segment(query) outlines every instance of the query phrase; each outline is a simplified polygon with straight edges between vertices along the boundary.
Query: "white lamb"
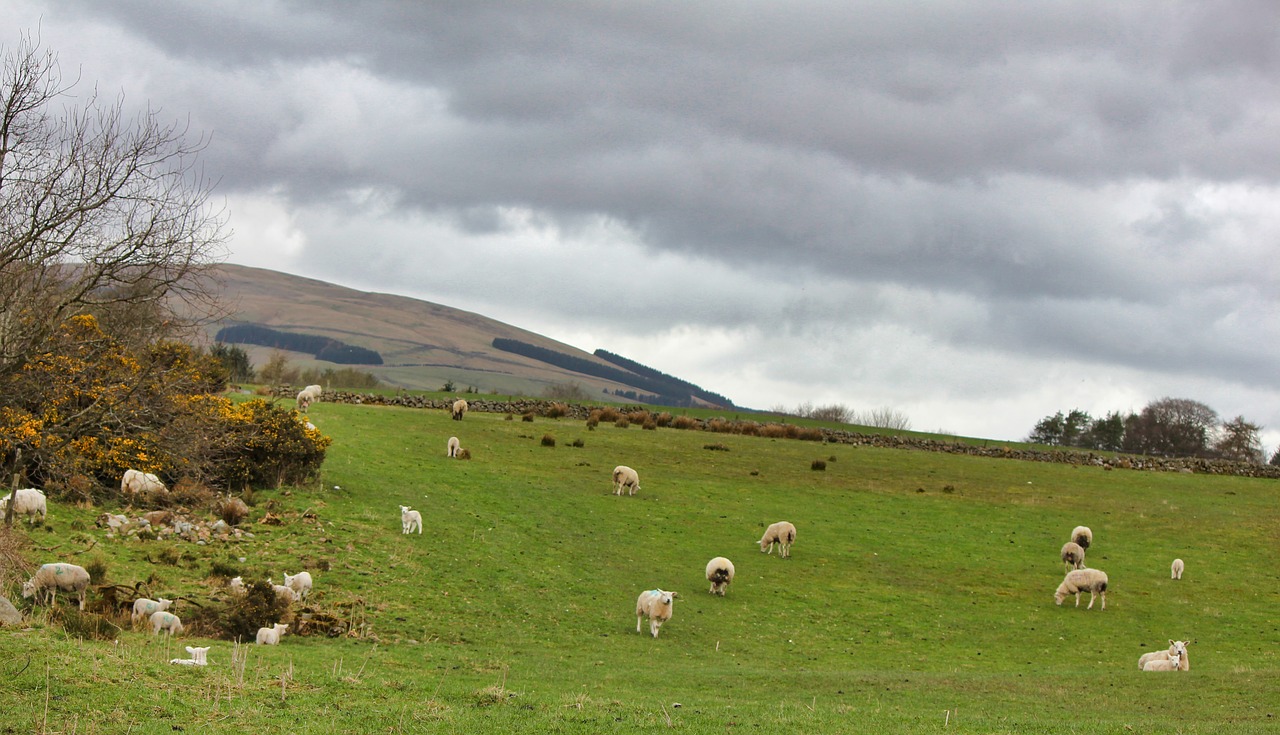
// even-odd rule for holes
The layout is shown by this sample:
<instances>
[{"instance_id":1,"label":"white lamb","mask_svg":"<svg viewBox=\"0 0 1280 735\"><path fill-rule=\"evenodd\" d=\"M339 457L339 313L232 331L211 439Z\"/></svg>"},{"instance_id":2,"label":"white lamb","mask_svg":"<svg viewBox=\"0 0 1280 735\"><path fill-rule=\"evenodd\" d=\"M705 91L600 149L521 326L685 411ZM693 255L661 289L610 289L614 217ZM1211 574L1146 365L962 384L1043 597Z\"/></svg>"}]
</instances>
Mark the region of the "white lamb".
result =
<instances>
[{"instance_id":1,"label":"white lamb","mask_svg":"<svg viewBox=\"0 0 1280 735\"><path fill-rule=\"evenodd\" d=\"M448 439L447 446L447 456L450 458L456 458L461 450L460 441L456 436L453 436Z\"/></svg>"},{"instance_id":2,"label":"white lamb","mask_svg":"<svg viewBox=\"0 0 1280 735\"><path fill-rule=\"evenodd\" d=\"M1146 665L1154 660L1171 660L1175 654L1179 656L1178 670L1186 672L1190 670L1189 657L1186 647L1192 643L1191 641L1177 641L1169 639L1169 648L1143 654L1138 661L1140 670L1147 670Z\"/></svg>"},{"instance_id":3,"label":"white lamb","mask_svg":"<svg viewBox=\"0 0 1280 735\"><path fill-rule=\"evenodd\" d=\"M1091 595L1089 605L1087 609L1091 609L1094 603L1095 597L1101 596L1101 609L1105 611L1108 578L1104 571L1096 569L1087 568L1069 571L1063 581L1054 593L1055 604L1060 606L1067 595L1074 594L1076 602L1078 608L1081 592L1088 591Z\"/></svg>"},{"instance_id":4,"label":"white lamb","mask_svg":"<svg viewBox=\"0 0 1280 735\"><path fill-rule=\"evenodd\" d=\"M1080 545L1072 541L1069 541L1061 547L1060 557L1066 567L1066 570L1085 568L1085 551Z\"/></svg>"},{"instance_id":5,"label":"white lamb","mask_svg":"<svg viewBox=\"0 0 1280 735\"><path fill-rule=\"evenodd\" d=\"M256 644L267 645L277 645L289 626L287 624L277 623L272 627L268 628L264 627L258 629L256 637Z\"/></svg>"},{"instance_id":6,"label":"white lamb","mask_svg":"<svg viewBox=\"0 0 1280 735\"><path fill-rule=\"evenodd\" d=\"M47 501L43 492L35 488L17 489L14 502L13 513L15 517L24 515L28 517L29 524L34 525L37 515L43 523L47 514ZM7 515L9 501L14 494L12 493L0 498L0 520Z\"/></svg>"},{"instance_id":7,"label":"white lamb","mask_svg":"<svg viewBox=\"0 0 1280 735\"><path fill-rule=\"evenodd\" d=\"M640 490L638 475L637 471L627 466L619 465L613 470L612 477L615 486L614 495L621 495L624 489L628 489L628 494L633 495Z\"/></svg>"},{"instance_id":8,"label":"white lamb","mask_svg":"<svg viewBox=\"0 0 1280 735\"><path fill-rule=\"evenodd\" d=\"M420 535L422 532L422 518L420 512L416 510L412 510L407 506L400 506L402 521L402 534L409 534L416 530Z\"/></svg>"},{"instance_id":9,"label":"white lamb","mask_svg":"<svg viewBox=\"0 0 1280 735\"><path fill-rule=\"evenodd\" d=\"M1163 659L1157 658L1150 660L1143 666L1142 671L1154 672L1163 671L1179 671L1181 655L1177 653L1171 653L1167 659Z\"/></svg>"},{"instance_id":10,"label":"white lamb","mask_svg":"<svg viewBox=\"0 0 1280 735\"><path fill-rule=\"evenodd\" d=\"M307 410L313 402L317 402L322 398L323 390L321 386L316 385L307 386L297 394L296 401L297 410L302 411Z\"/></svg>"},{"instance_id":11,"label":"white lamb","mask_svg":"<svg viewBox=\"0 0 1280 735\"><path fill-rule=\"evenodd\" d=\"M309 572L302 571L295 575L284 574L284 585L291 588L299 600L305 600L312 588L313 581Z\"/></svg>"},{"instance_id":12,"label":"white lamb","mask_svg":"<svg viewBox=\"0 0 1280 735\"><path fill-rule=\"evenodd\" d=\"M187 659L171 659L170 664L193 666L207 666L207 653L211 647L198 647L186 646L185 649L191 657Z\"/></svg>"},{"instance_id":13,"label":"white lamb","mask_svg":"<svg viewBox=\"0 0 1280 735\"><path fill-rule=\"evenodd\" d=\"M789 558L790 548L796 537L796 529L794 525L785 521L780 521L772 524L768 527L759 542L761 552L772 553L774 544L778 544L781 558Z\"/></svg>"},{"instance_id":14,"label":"white lamb","mask_svg":"<svg viewBox=\"0 0 1280 735\"><path fill-rule=\"evenodd\" d=\"M641 632L643 618L648 616L650 623L650 632L652 637L656 638L662 624L671 618L673 611L673 599L679 595L675 592L656 589L642 592L636 601L637 632Z\"/></svg>"},{"instance_id":15,"label":"white lamb","mask_svg":"<svg viewBox=\"0 0 1280 735\"><path fill-rule=\"evenodd\" d=\"M145 473L139 470L129 469L122 475L121 490L125 495L149 493L167 493L167 488L157 475L150 473Z\"/></svg>"},{"instance_id":16,"label":"white lamb","mask_svg":"<svg viewBox=\"0 0 1280 735\"><path fill-rule=\"evenodd\" d=\"M1183 560L1177 557L1171 564L1171 578L1175 580L1181 580L1185 566Z\"/></svg>"},{"instance_id":17,"label":"white lamb","mask_svg":"<svg viewBox=\"0 0 1280 735\"><path fill-rule=\"evenodd\" d=\"M709 592L724 597L728 586L734 578L735 570L733 563L725 557L716 557L708 562L706 569L706 578L711 584Z\"/></svg>"},{"instance_id":18,"label":"white lamb","mask_svg":"<svg viewBox=\"0 0 1280 735\"><path fill-rule=\"evenodd\" d=\"M241 576L233 577L229 582L229 584L232 594L238 597L243 596L246 592L246 587Z\"/></svg>"},{"instance_id":19,"label":"white lamb","mask_svg":"<svg viewBox=\"0 0 1280 735\"><path fill-rule=\"evenodd\" d=\"M135 625L145 618L149 618L154 612L161 611L165 611L169 609L173 601L162 597L157 600L153 600L146 598L139 598L135 600L133 607L133 612L131 618Z\"/></svg>"},{"instance_id":20,"label":"white lamb","mask_svg":"<svg viewBox=\"0 0 1280 735\"><path fill-rule=\"evenodd\" d=\"M467 401L464 399L457 399L452 405L451 417L455 420L461 421L467 412L469 407Z\"/></svg>"},{"instance_id":21,"label":"white lamb","mask_svg":"<svg viewBox=\"0 0 1280 735\"><path fill-rule=\"evenodd\" d=\"M1078 526L1072 531L1071 540L1079 545L1083 549L1087 551L1093 541L1093 537L1091 529L1085 526Z\"/></svg>"},{"instance_id":22,"label":"white lamb","mask_svg":"<svg viewBox=\"0 0 1280 735\"><path fill-rule=\"evenodd\" d=\"M90 583L90 575L83 567L66 563L52 563L42 565L22 587L22 597L27 598L35 596L38 603L47 596L48 604L55 602L57 591L72 592L77 595L80 610L84 609L86 591Z\"/></svg>"},{"instance_id":23,"label":"white lamb","mask_svg":"<svg viewBox=\"0 0 1280 735\"><path fill-rule=\"evenodd\" d=\"M153 635L157 635L162 630L166 632L166 635L175 635L183 631L183 625L179 617L166 611L157 611L151 614L150 623L153 630Z\"/></svg>"},{"instance_id":24,"label":"white lamb","mask_svg":"<svg viewBox=\"0 0 1280 735\"><path fill-rule=\"evenodd\" d=\"M292 588L288 586L275 584L269 577L268 582L272 587L277 598L284 600L290 603L294 602L298 600L298 593Z\"/></svg>"}]
</instances>

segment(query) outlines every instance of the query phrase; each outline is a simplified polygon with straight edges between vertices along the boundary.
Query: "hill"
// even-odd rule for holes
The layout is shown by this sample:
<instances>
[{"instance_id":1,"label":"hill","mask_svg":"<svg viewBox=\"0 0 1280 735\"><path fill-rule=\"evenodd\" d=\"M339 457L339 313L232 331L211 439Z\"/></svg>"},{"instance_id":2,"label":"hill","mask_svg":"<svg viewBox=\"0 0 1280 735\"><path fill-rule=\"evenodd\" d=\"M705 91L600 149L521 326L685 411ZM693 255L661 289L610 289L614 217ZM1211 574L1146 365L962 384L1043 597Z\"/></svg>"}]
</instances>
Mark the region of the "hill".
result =
<instances>
[{"instance_id":1,"label":"hill","mask_svg":"<svg viewBox=\"0 0 1280 735\"><path fill-rule=\"evenodd\" d=\"M548 385L576 383L594 400L636 401L672 385L691 397L692 405L733 407L729 400L672 377L655 387L654 371L641 375L619 363L613 354L601 351L610 359L481 315L409 297L360 291L316 280L265 269L223 263L214 273L228 316L208 327L209 340L228 327L256 327L265 329L242 329L238 332L271 332L301 335L295 342L331 341L349 349L376 354L383 363L358 366L391 386L413 390L436 390L451 380L460 392L471 386L481 393L540 395ZM337 367L336 362L317 360L315 348L296 346L289 356L298 367ZM261 365L275 348L259 343L241 342L255 364ZM518 344L533 348L520 353L494 346ZM550 360L535 355L552 355Z\"/></svg>"}]
</instances>

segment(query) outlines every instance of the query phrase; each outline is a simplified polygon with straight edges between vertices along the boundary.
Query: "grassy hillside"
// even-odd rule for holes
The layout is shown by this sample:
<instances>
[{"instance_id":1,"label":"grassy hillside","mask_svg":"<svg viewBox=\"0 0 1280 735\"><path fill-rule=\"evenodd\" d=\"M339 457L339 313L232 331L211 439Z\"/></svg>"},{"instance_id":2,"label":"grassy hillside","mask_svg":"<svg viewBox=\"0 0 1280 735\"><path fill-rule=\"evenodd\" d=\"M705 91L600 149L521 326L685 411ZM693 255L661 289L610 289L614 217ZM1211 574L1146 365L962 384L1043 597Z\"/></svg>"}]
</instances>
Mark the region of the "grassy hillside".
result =
<instances>
[{"instance_id":1,"label":"grassy hillside","mask_svg":"<svg viewBox=\"0 0 1280 735\"><path fill-rule=\"evenodd\" d=\"M54 506L48 531L34 531L31 561L107 559L113 582L151 580L154 593L206 601L224 595L220 581L205 577L215 559L259 578L312 567L319 605L368 622L376 639L285 638L281 646L233 650L232 643L187 637L170 646L139 632L122 632L115 643L73 639L47 625L0 631L0 676L7 706L0 733L21 732L466 732L734 731L1036 733L1273 733L1280 713L1280 594L1274 570L1280 515L1275 481L1117 471L661 429L656 432L541 419L530 423L475 412L454 423L445 412L319 404L309 418L336 439L319 486L257 493L254 520L269 510L287 520L284 526L252 525L255 537L230 546L107 540L91 523L98 510ZM1082 522L1095 531L1089 561L1112 578L1106 612L1053 606L1052 593L1064 573L1056 554L1073 526ZM635 632L634 598L654 586L679 592L674 615L656 640ZM1172 638L1194 639L1188 674L1140 674L1136 658ZM791 560L762 554L754 544L768 523L782 518L799 527ZM708 596L703 566L716 554L734 560L738 575L725 598ZM609 473L620 462L639 469L642 489L636 497L613 497ZM183 645L212 645L205 670L169 666ZM400 534L398 504L420 508L428 526L422 536ZM475 459L448 460L444 443L456 434ZM1168 579L1174 556L1188 562L1182 582Z\"/></svg>"}]
</instances>

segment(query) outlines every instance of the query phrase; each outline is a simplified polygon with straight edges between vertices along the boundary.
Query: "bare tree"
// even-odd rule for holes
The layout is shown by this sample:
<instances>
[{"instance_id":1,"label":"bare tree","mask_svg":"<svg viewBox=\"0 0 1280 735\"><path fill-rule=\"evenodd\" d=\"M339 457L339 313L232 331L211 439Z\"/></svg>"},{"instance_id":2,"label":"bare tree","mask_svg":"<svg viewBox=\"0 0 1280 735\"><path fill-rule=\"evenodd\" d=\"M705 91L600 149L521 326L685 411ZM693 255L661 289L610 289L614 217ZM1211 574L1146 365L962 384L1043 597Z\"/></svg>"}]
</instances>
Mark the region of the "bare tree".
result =
<instances>
[{"instance_id":1,"label":"bare tree","mask_svg":"<svg viewBox=\"0 0 1280 735\"><path fill-rule=\"evenodd\" d=\"M1240 415L1222 425L1222 435L1214 447L1217 453L1224 458L1238 461L1262 464L1265 457L1260 437L1261 427L1247 421Z\"/></svg>"},{"instance_id":2,"label":"bare tree","mask_svg":"<svg viewBox=\"0 0 1280 735\"><path fill-rule=\"evenodd\" d=\"M910 420L903 412L888 407L883 407L862 412L854 419L854 423L870 426L877 428L906 431L910 429Z\"/></svg>"}]
</instances>

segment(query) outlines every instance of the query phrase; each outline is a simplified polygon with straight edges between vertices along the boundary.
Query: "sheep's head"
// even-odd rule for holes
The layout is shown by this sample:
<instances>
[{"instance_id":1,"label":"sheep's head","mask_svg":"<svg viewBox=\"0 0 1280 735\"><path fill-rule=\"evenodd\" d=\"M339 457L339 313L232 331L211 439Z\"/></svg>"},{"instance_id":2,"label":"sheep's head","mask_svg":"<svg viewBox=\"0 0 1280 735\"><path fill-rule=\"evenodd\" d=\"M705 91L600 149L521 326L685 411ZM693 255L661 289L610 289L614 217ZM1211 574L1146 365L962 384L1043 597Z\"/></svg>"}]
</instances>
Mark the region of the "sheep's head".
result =
<instances>
[{"instance_id":1,"label":"sheep's head","mask_svg":"<svg viewBox=\"0 0 1280 735\"><path fill-rule=\"evenodd\" d=\"M36 584L34 579L31 579L23 584L22 593L23 598L30 598L35 594Z\"/></svg>"},{"instance_id":2,"label":"sheep's head","mask_svg":"<svg viewBox=\"0 0 1280 735\"><path fill-rule=\"evenodd\" d=\"M1170 666L1175 670L1179 668L1182 655L1181 651L1175 653L1171 653L1169 657Z\"/></svg>"},{"instance_id":3,"label":"sheep's head","mask_svg":"<svg viewBox=\"0 0 1280 735\"><path fill-rule=\"evenodd\" d=\"M1066 592L1060 587L1055 593L1054 595L1055 605L1061 606L1066 596Z\"/></svg>"},{"instance_id":4,"label":"sheep's head","mask_svg":"<svg viewBox=\"0 0 1280 735\"><path fill-rule=\"evenodd\" d=\"M411 509L407 506L402 505L398 507L400 507L402 515L407 514L409 511Z\"/></svg>"},{"instance_id":5,"label":"sheep's head","mask_svg":"<svg viewBox=\"0 0 1280 735\"><path fill-rule=\"evenodd\" d=\"M1170 639L1170 644L1169 653L1171 658L1175 655L1180 657L1185 655L1187 642L1181 641L1175 641Z\"/></svg>"},{"instance_id":6,"label":"sheep's head","mask_svg":"<svg viewBox=\"0 0 1280 735\"><path fill-rule=\"evenodd\" d=\"M660 594L660 602L664 605L670 605L673 599L678 596L678 593L671 591L667 591L657 590Z\"/></svg>"},{"instance_id":7,"label":"sheep's head","mask_svg":"<svg viewBox=\"0 0 1280 735\"><path fill-rule=\"evenodd\" d=\"M161 597L157 599L157 603L163 608L161 609L166 608L171 605L174 601Z\"/></svg>"}]
</instances>

